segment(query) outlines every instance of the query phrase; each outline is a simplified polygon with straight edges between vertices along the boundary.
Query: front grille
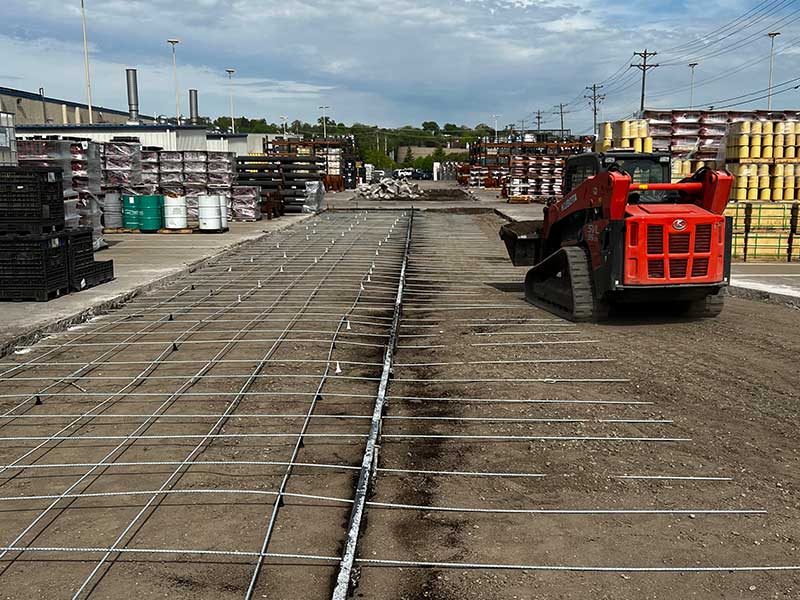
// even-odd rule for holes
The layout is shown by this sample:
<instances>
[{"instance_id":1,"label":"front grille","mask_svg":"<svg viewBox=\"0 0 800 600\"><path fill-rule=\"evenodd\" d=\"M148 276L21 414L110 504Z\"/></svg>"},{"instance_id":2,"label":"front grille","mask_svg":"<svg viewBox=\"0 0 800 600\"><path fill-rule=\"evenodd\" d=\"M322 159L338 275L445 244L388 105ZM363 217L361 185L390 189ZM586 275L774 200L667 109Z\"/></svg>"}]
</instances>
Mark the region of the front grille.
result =
<instances>
[{"instance_id":1,"label":"front grille","mask_svg":"<svg viewBox=\"0 0 800 600\"><path fill-rule=\"evenodd\" d=\"M663 242L663 226L659 225L648 225L647 230L647 250L648 254L663 254L664 243Z\"/></svg>"},{"instance_id":2,"label":"front grille","mask_svg":"<svg viewBox=\"0 0 800 600\"><path fill-rule=\"evenodd\" d=\"M709 258L705 257L695 257L693 261L691 273L691 277L704 277L708 275Z\"/></svg>"},{"instance_id":3,"label":"front grille","mask_svg":"<svg viewBox=\"0 0 800 600\"><path fill-rule=\"evenodd\" d=\"M669 273L671 279L684 278L686 277L686 275L688 264L688 258L674 258L669 260Z\"/></svg>"},{"instance_id":4,"label":"front grille","mask_svg":"<svg viewBox=\"0 0 800 600\"><path fill-rule=\"evenodd\" d=\"M690 237L689 233L680 233L676 234L672 233L669 236L669 254L684 254L689 253L690 241Z\"/></svg>"},{"instance_id":5,"label":"front grille","mask_svg":"<svg viewBox=\"0 0 800 600\"><path fill-rule=\"evenodd\" d=\"M648 276L651 278L664 278L665 274L664 263L664 259L648 259Z\"/></svg>"},{"instance_id":6,"label":"front grille","mask_svg":"<svg viewBox=\"0 0 800 600\"><path fill-rule=\"evenodd\" d=\"M695 235L694 251L698 253L705 253L710 252L711 248L712 224L700 224L696 226Z\"/></svg>"}]
</instances>

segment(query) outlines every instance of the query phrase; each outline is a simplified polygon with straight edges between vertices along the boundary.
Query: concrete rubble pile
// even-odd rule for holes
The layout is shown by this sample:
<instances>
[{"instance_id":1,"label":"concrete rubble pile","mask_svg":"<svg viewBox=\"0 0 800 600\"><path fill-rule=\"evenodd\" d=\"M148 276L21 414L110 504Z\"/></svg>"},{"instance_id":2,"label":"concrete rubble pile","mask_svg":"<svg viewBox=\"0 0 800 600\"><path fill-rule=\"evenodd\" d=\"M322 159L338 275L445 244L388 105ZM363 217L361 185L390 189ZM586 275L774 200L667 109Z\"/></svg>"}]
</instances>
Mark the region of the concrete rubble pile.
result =
<instances>
[{"instance_id":1,"label":"concrete rubble pile","mask_svg":"<svg viewBox=\"0 0 800 600\"><path fill-rule=\"evenodd\" d=\"M412 199L421 197L422 193L418 185L410 182L406 179L399 179L385 178L374 184L362 184L357 188L356 196L361 198L373 200Z\"/></svg>"}]
</instances>

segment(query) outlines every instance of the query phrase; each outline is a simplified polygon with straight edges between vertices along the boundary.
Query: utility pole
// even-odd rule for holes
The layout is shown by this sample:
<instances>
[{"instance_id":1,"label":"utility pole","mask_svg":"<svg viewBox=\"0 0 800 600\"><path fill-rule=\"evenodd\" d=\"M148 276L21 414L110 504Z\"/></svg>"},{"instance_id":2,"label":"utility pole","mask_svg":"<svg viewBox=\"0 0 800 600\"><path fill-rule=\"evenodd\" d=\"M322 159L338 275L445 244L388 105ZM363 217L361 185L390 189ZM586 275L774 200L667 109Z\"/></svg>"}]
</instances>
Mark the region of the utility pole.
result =
<instances>
[{"instance_id":1,"label":"utility pole","mask_svg":"<svg viewBox=\"0 0 800 600\"><path fill-rule=\"evenodd\" d=\"M560 137L563 138L564 136L564 110L565 104L563 103L559 103L559 104L555 106L559 109L560 117Z\"/></svg>"},{"instance_id":2,"label":"utility pole","mask_svg":"<svg viewBox=\"0 0 800 600\"><path fill-rule=\"evenodd\" d=\"M599 94L598 90L603 88L603 85L593 84L585 89L592 91L591 95L585 95L584 97L590 100L592 104L593 120L593 132L596 136L598 135L597 126L598 104L607 97L603 94Z\"/></svg>"},{"instance_id":3,"label":"utility pole","mask_svg":"<svg viewBox=\"0 0 800 600\"><path fill-rule=\"evenodd\" d=\"M235 128L234 105L234 99L232 79L233 75L236 72L235 69L229 68L225 70L229 77L230 99L231 121L231 133L234 134L236 133Z\"/></svg>"},{"instance_id":4,"label":"utility pole","mask_svg":"<svg viewBox=\"0 0 800 600\"><path fill-rule=\"evenodd\" d=\"M694 62L687 65L691 68L690 89L690 99L689 108L692 109L693 107L694 83L695 79L695 68L700 63Z\"/></svg>"},{"instance_id":5,"label":"utility pole","mask_svg":"<svg viewBox=\"0 0 800 600\"><path fill-rule=\"evenodd\" d=\"M646 75L648 70L656 68L660 66L659 64L648 64L646 59L657 55L657 52L650 52L646 49L642 52L634 52L635 55L642 57L642 62L637 64L631 64L631 66L639 69L642 73L642 81L641 94L640 111L644 112L645 104L646 82Z\"/></svg>"},{"instance_id":6,"label":"utility pole","mask_svg":"<svg viewBox=\"0 0 800 600\"><path fill-rule=\"evenodd\" d=\"M767 34L771 38L770 57L769 80L768 94L767 99L767 110L771 110L772 102L773 73L774 61L774 43L775 39L781 32L771 32Z\"/></svg>"},{"instance_id":7,"label":"utility pole","mask_svg":"<svg viewBox=\"0 0 800 600\"><path fill-rule=\"evenodd\" d=\"M526 130L526 125L527 121L526 119L522 119L518 122L520 123L520 128L522 136L522 141L524 141L525 132ZM513 123L511 126L512 132L513 134Z\"/></svg>"},{"instance_id":8,"label":"utility pole","mask_svg":"<svg viewBox=\"0 0 800 600\"><path fill-rule=\"evenodd\" d=\"M541 125L542 119L541 110L537 110L535 119L537 123L537 133L541 131Z\"/></svg>"},{"instance_id":9,"label":"utility pole","mask_svg":"<svg viewBox=\"0 0 800 600\"><path fill-rule=\"evenodd\" d=\"M176 47L181 41L177 39L168 39L166 42L172 46L173 74L175 90L176 110L176 125L180 126L180 102L178 81L177 72Z\"/></svg>"},{"instance_id":10,"label":"utility pole","mask_svg":"<svg viewBox=\"0 0 800 600\"><path fill-rule=\"evenodd\" d=\"M93 113L91 91L91 85L88 48L86 23L85 4L84 0L81 0L80 6L82 21L83 37L84 55L85 73L87 94L88 112L89 124L93 124Z\"/></svg>"},{"instance_id":11,"label":"utility pole","mask_svg":"<svg viewBox=\"0 0 800 600\"><path fill-rule=\"evenodd\" d=\"M323 139L327 139L327 116L325 111L331 107L327 106L321 106L318 108L322 111L323 125Z\"/></svg>"},{"instance_id":12,"label":"utility pole","mask_svg":"<svg viewBox=\"0 0 800 600\"><path fill-rule=\"evenodd\" d=\"M494 116L493 114L494 121L495 141L495 143L498 143L498 118L502 115L495 114Z\"/></svg>"}]
</instances>

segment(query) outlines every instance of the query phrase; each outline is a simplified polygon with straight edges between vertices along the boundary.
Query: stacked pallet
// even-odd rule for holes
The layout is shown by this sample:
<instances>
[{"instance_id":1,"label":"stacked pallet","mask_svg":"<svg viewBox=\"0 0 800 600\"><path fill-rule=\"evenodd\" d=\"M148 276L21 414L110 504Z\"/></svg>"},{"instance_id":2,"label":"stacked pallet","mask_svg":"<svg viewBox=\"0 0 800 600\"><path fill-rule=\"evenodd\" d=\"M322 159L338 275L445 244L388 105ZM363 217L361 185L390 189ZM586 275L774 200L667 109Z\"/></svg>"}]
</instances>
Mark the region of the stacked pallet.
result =
<instances>
[{"instance_id":1,"label":"stacked pallet","mask_svg":"<svg viewBox=\"0 0 800 600\"><path fill-rule=\"evenodd\" d=\"M43 139L19 140L17 145L19 166L59 169L63 177L63 197L67 228L92 227L95 233L95 249L103 248L100 199L102 187L102 146L85 139Z\"/></svg>"},{"instance_id":2,"label":"stacked pallet","mask_svg":"<svg viewBox=\"0 0 800 600\"><path fill-rule=\"evenodd\" d=\"M103 185L107 187L115 187L130 190L142 185L141 144L137 141L130 139L117 138L101 145L102 165Z\"/></svg>"},{"instance_id":3,"label":"stacked pallet","mask_svg":"<svg viewBox=\"0 0 800 600\"><path fill-rule=\"evenodd\" d=\"M159 152L160 148L148 147L142 147L141 152L142 186L152 186L154 194L160 183L160 165Z\"/></svg>"},{"instance_id":4,"label":"stacked pallet","mask_svg":"<svg viewBox=\"0 0 800 600\"><path fill-rule=\"evenodd\" d=\"M282 214L281 193L284 182L280 164L274 157L266 155L253 155L236 158L236 187L243 187L258 188L261 201L262 211L270 217Z\"/></svg>"},{"instance_id":5,"label":"stacked pallet","mask_svg":"<svg viewBox=\"0 0 800 600\"><path fill-rule=\"evenodd\" d=\"M800 175L800 161L798 149L798 133L800 124L790 121L755 121L734 123L729 126L724 149L725 166L735 176L731 199L740 201L745 200L776 201L800 199L798 175Z\"/></svg>"},{"instance_id":6,"label":"stacked pallet","mask_svg":"<svg viewBox=\"0 0 800 600\"><path fill-rule=\"evenodd\" d=\"M648 123L645 119L637 119L635 120L624 120L620 121L603 123L601 127L601 139L599 151L603 152L611 148L628 148L632 149L636 152L653 152L653 138L649 136Z\"/></svg>"},{"instance_id":7,"label":"stacked pallet","mask_svg":"<svg viewBox=\"0 0 800 600\"><path fill-rule=\"evenodd\" d=\"M516 155L511 158L510 174L506 182L504 195L512 202L519 202L530 201L540 198L562 195L562 184L564 161L563 156L542 154L532 155Z\"/></svg>"},{"instance_id":8,"label":"stacked pallet","mask_svg":"<svg viewBox=\"0 0 800 600\"><path fill-rule=\"evenodd\" d=\"M17 166L17 146L14 121L14 115L9 113L0 112L0 166Z\"/></svg>"},{"instance_id":9,"label":"stacked pallet","mask_svg":"<svg viewBox=\"0 0 800 600\"><path fill-rule=\"evenodd\" d=\"M63 191L64 185L62 171L45 167L2 167L0 171L0 299L45 301L74 291L78 291L113 279L113 261L94 262L93 227L65 230Z\"/></svg>"},{"instance_id":10,"label":"stacked pallet","mask_svg":"<svg viewBox=\"0 0 800 600\"><path fill-rule=\"evenodd\" d=\"M324 162L322 158L310 155L304 156L299 154L295 156L276 156L275 160L280 164L280 170L283 180L283 185L280 193L285 211L292 212L301 212L306 198L306 183L322 182L324 171Z\"/></svg>"},{"instance_id":11,"label":"stacked pallet","mask_svg":"<svg viewBox=\"0 0 800 600\"><path fill-rule=\"evenodd\" d=\"M790 261L800 259L800 202L748 202L734 202L728 205L725 214L733 219L733 241L732 254L734 258L742 260L775 260Z\"/></svg>"}]
</instances>

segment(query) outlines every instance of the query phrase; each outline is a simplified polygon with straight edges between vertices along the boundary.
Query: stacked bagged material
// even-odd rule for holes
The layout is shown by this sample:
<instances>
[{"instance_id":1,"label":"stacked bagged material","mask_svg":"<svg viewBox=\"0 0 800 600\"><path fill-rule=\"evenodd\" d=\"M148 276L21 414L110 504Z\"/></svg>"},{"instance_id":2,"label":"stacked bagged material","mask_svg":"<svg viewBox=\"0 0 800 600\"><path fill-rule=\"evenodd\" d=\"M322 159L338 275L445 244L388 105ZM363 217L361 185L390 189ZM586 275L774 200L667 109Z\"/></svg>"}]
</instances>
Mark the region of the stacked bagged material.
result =
<instances>
[{"instance_id":1,"label":"stacked bagged material","mask_svg":"<svg viewBox=\"0 0 800 600\"><path fill-rule=\"evenodd\" d=\"M377 200L410 199L418 198L422 196L422 192L417 184L410 183L407 179L399 179L385 178L375 184L362 184L358 186L356 196L366 199Z\"/></svg>"},{"instance_id":2,"label":"stacked bagged material","mask_svg":"<svg viewBox=\"0 0 800 600\"><path fill-rule=\"evenodd\" d=\"M159 170L159 149L149 148L142 148L141 155L142 177L142 183L145 185L153 185L158 186L160 182Z\"/></svg>"},{"instance_id":3,"label":"stacked bagged material","mask_svg":"<svg viewBox=\"0 0 800 600\"><path fill-rule=\"evenodd\" d=\"M142 184L141 143L124 140L113 140L103 144L103 184L110 187L119 187L125 189L131 189Z\"/></svg>"},{"instance_id":4,"label":"stacked bagged material","mask_svg":"<svg viewBox=\"0 0 800 600\"><path fill-rule=\"evenodd\" d=\"M183 153L179 151L161 151L159 154L159 185L161 192L165 195L176 197L184 195L183 184Z\"/></svg>"},{"instance_id":5,"label":"stacked bagged material","mask_svg":"<svg viewBox=\"0 0 800 600\"><path fill-rule=\"evenodd\" d=\"M94 231L94 248L98 249L106 245L102 238L101 211L100 201L102 177L101 145L86 140L54 139L34 139L18 141L19 165L52 169L60 169L63 175L63 186L66 226L69 230L78 227L92 227Z\"/></svg>"},{"instance_id":6,"label":"stacked bagged material","mask_svg":"<svg viewBox=\"0 0 800 600\"><path fill-rule=\"evenodd\" d=\"M190 191L202 194L206 193L208 184L207 167L207 153L204 151L183 151L183 181L184 189L187 193Z\"/></svg>"},{"instance_id":7,"label":"stacked bagged material","mask_svg":"<svg viewBox=\"0 0 800 600\"><path fill-rule=\"evenodd\" d=\"M236 169L235 154L227 152L208 152L207 172L209 188L229 188L233 185L236 174Z\"/></svg>"},{"instance_id":8,"label":"stacked bagged material","mask_svg":"<svg viewBox=\"0 0 800 600\"><path fill-rule=\"evenodd\" d=\"M260 196L260 191L258 187L250 186L234 186L232 190L230 208L230 214L231 220L238 221L253 221L261 219Z\"/></svg>"}]
</instances>

